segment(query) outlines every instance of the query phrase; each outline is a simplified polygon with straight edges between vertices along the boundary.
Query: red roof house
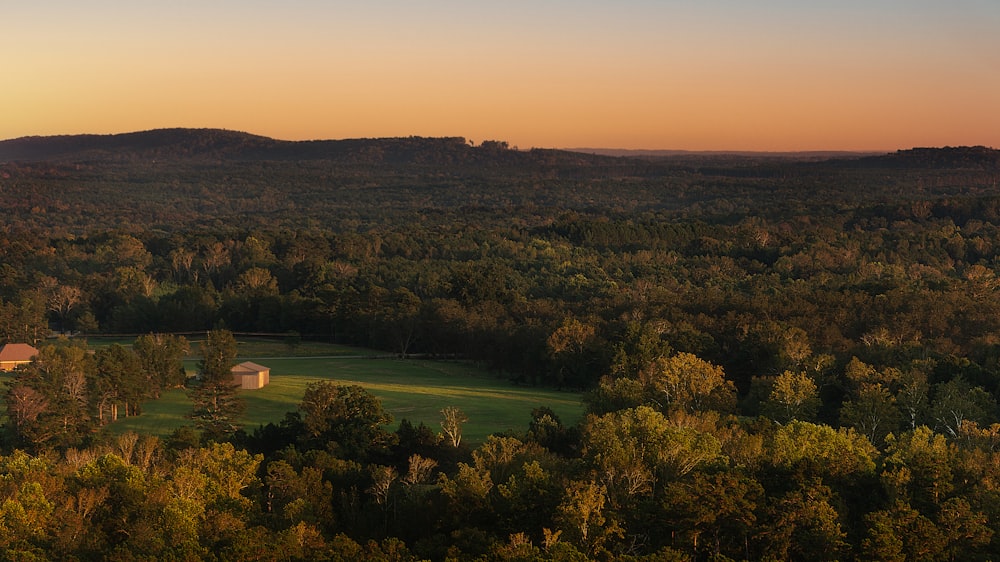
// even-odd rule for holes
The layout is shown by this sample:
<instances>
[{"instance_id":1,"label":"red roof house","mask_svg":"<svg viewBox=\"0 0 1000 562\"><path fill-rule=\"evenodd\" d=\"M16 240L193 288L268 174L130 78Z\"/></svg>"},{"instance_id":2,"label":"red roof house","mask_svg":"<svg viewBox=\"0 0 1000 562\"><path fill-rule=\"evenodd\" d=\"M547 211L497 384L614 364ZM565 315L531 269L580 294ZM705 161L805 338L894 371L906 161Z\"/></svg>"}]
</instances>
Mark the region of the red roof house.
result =
<instances>
[{"instance_id":1,"label":"red roof house","mask_svg":"<svg viewBox=\"0 0 1000 562\"><path fill-rule=\"evenodd\" d=\"M29 344L17 343L9 343L0 347L0 371L10 371L20 365L30 363L34 357L38 355L38 350Z\"/></svg>"}]
</instances>

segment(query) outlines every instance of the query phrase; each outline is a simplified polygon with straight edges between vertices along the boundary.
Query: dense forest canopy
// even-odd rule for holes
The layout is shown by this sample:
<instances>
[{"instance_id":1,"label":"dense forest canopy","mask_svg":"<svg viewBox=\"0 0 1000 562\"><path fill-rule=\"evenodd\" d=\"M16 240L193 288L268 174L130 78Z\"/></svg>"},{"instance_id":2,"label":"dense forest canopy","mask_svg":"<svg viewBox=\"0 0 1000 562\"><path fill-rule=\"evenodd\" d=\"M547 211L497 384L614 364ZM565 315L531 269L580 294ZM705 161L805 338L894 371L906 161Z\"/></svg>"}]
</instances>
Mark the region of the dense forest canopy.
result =
<instances>
[{"instance_id":1,"label":"dense forest canopy","mask_svg":"<svg viewBox=\"0 0 1000 562\"><path fill-rule=\"evenodd\" d=\"M0 340L38 344L41 360L16 372L8 384L1 545L10 553L61 553L56 558L159 552L162 557L240 559L262 544L287 545L275 559L685 559L985 560L1000 548L1000 277L1000 151L979 147L903 150L896 153L831 159L719 154L632 158L549 150L517 150L502 142L415 138L288 142L227 131L178 129L121 135L30 138L0 142ZM519 383L585 389L589 416L579 427L567 427L542 408L524 432L494 437L476 449L410 423L389 434L378 401L355 388L316 385L284 422L246 434L219 417L164 444L144 437L109 438L102 427L180 380L176 362L187 344L175 334L222 328L358 344L407 356L420 353L476 361ZM48 332L143 335L136 345L89 356L73 346L47 347ZM143 384L121 384L134 372L146 373ZM152 507L130 500L153 493Z\"/></svg>"}]
</instances>

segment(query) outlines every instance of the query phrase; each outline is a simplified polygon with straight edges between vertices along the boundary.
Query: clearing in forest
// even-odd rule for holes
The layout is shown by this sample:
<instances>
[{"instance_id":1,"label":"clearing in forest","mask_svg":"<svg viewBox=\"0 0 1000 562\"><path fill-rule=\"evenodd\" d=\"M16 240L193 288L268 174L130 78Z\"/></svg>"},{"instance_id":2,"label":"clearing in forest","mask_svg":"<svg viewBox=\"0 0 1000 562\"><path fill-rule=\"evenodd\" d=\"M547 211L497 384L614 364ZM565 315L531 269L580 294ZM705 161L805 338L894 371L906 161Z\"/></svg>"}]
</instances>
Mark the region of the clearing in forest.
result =
<instances>
[{"instance_id":1,"label":"clearing in forest","mask_svg":"<svg viewBox=\"0 0 1000 562\"><path fill-rule=\"evenodd\" d=\"M270 422L279 422L287 412L296 411L308 383L326 379L341 384L357 384L377 396L394 418L394 427L404 418L416 425L423 422L435 432L440 432L441 410L447 406L457 406L469 416L464 428L464 440L471 444L480 443L490 434L507 430L524 431L530 422L532 409L544 406L551 407L566 425L577 424L583 413L581 393L517 386L466 363L423 360L405 360L340 354L321 357L270 357L248 358L270 367L270 384L261 389L241 391L247 407L241 421L248 432ZM191 411L191 403L183 389L164 392L161 399L144 403L142 415L118 420L112 429L116 432L132 431L163 436L190 422L185 416ZM197 361L187 361L187 368L193 371Z\"/></svg>"}]
</instances>

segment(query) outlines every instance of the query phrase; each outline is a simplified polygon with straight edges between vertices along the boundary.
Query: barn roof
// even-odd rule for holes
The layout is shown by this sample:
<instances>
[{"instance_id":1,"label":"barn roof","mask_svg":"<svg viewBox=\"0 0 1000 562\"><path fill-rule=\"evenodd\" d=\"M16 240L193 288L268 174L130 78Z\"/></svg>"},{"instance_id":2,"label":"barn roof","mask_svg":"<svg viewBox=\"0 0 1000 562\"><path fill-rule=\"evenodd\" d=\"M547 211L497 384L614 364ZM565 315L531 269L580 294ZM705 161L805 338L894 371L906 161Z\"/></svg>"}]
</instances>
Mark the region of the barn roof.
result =
<instances>
[{"instance_id":1,"label":"barn roof","mask_svg":"<svg viewBox=\"0 0 1000 562\"><path fill-rule=\"evenodd\" d=\"M234 373L256 373L262 371L266 371L270 368L248 361L234 366L231 371Z\"/></svg>"},{"instance_id":2,"label":"barn roof","mask_svg":"<svg viewBox=\"0 0 1000 562\"><path fill-rule=\"evenodd\" d=\"M29 344L19 343L9 343L0 347L0 361L8 362L13 361L29 361L38 354L38 350Z\"/></svg>"}]
</instances>

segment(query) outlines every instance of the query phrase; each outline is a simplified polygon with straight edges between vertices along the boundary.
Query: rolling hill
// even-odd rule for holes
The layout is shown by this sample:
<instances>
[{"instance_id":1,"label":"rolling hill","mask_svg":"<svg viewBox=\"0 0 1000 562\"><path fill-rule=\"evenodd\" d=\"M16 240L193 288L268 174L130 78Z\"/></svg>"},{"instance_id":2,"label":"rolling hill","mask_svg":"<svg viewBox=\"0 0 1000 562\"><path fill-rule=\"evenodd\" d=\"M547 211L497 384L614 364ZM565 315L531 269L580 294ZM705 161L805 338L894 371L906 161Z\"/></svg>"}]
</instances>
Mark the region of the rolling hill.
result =
<instances>
[{"instance_id":1,"label":"rolling hill","mask_svg":"<svg viewBox=\"0 0 1000 562\"><path fill-rule=\"evenodd\" d=\"M622 160L611 157L554 150L535 149L527 151L512 149L503 141L486 141L475 147L461 137L415 137L294 141L286 141L234 131L215 129L188 129L174 128L108 135L77 135L29 137L0 141L0 162L30 162L77 163L154 161L327 161L340 164L371 164L447 166L471 164L517 166L530 165L588 166L613 164Z\"/></svg>"}]
</instances>

